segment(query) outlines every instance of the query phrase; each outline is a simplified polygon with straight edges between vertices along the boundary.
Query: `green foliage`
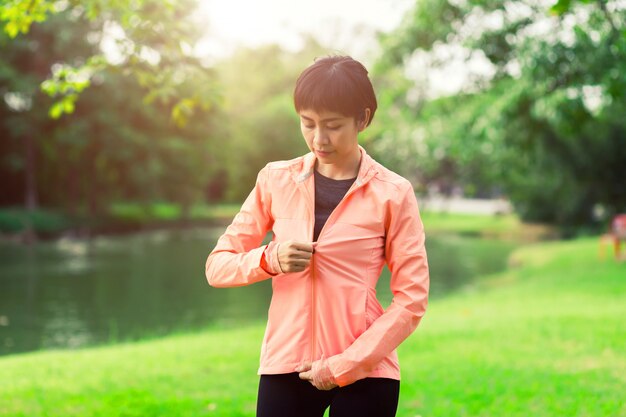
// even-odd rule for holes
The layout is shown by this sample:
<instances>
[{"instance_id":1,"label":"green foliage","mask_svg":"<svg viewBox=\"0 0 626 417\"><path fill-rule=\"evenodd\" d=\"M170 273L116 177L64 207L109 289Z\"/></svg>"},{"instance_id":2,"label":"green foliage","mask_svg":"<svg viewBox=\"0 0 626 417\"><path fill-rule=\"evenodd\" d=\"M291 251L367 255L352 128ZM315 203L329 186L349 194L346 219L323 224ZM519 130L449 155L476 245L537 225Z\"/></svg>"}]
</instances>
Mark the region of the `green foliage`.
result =
<instances>
[{"instance_id":1,"label":"green foliage","mask_svg":"<svg viewBox=\"0 0 626 417\"><path fill-rule=\"evenodd\" d=\"M626 10L617 2L560 1L549 7L541 3L503 2L476 0L462 3L442 0L418 3L399 29L381 40L387 48L382 59L385 68L394 62L400 65L415 53L431 54L442 45L464 47L468 56L478 53L488 59L495 70L494 76L467 85L465 90L451 97L419 102L413 106L413 115L396 117L395 129L375 141L396 155L403 172L408 172L425 184L437 184L446 191L459 186L468 193L489 194L502 192L510 198L523 219L553 223L570 232L581 225L594 225L593 207L601 207L608 214L626 210L626 190L622 185L626 154L623 139L626 135L626 122L623 117L626 98ZM439 62L434 58L426 71L439 69ZM427 13L431 20L429 25L424 19ZM393 143L402 143L399 150Z\"/></svg>"},{"instance_id":2,"label":"green foliage","mask_svg":"<svg viewBox=\"0 0 626 417\"><path fill-rule=\"evenodd\" d=\"M205 204L199 204L195 205L191 208L190 215L191 218L197 220L226 221L230 222L240 210L241 206L239 203L235 203L229 204L223 203L221 204L213 204L209 205Z\"/></svg>"},{"instance_id":3,"label":"green foliage","mask_svg":"<svg viewBox=\"0 0 626 417\"><path fill-rule=\"evenodd\" d=\"M65 215L57 211L43 210L27 211L16 206L15 208L6 208L0 209L0 232L5 233L9 233L22 232L29 229L33 230L39 233L57 233L67 229L71 224L71 220Z\"/></svg>"},{"instance_id":4,"label":"green foliage","mask_svg":"<svg viewBox=\"0 0 626 417\"><path fill-rule=\"evenodd\" d=\"M77 100L82 91L90 85L93 77L107 69L118 70L133 74L147 91L145 99L148 104L158 99L162 104L171 103L171 118L180 127L184 127L194 112L207 112L215 100L215 91L205 86L212 83L209 74L197 59L190 54L190 46L198 38L201 28L189 23L187 17L193 13L196 4L193 0L177 1L145 0L92 0L78 3L53 0L13 0L5 3L0 10L0 20L5 22L5 32L13 39L20 33L27 34L32 24L45 22L52 13L71 13L71 20L88 20L95 30L103 36L106 24L110 27L115 25L123 31L123 37L117 41L122 57L122 64L109 62L100 50L73 63L65 63L53 69L52 75L40 85L43 91L55 100L49 110L49 116L54 119L74 112ZM195 89L189 88L187 79L193 79L200 87Z\"/></svg>"},{"instance_id":5,"label":"green foliage","mask_svg":"<svg viewBox=\"0 0 626 417\"><path fill-rule=\"evenodd\" d=\"M4 30L11 38L15 38L19 33L26 34L29 30L31 25L36 22L42 22L46 20L49 14L53 13L57 10L53 1L23 0L6 0L0 7L0 21L5 21Z\"/></svg>"},{"instance_id":6,"label":"green foliage","mask_svg":"<svg viewBox=\"0 0 626 417\"><path fill-rule=\"evenodd\" d=\"M216 68L222 88L223 98L223 114L220 123L223 130L223 137L220 152L217 157L225 171L227 177L221 179L222 195L228 201L242 201L248 194L254 185L258 171L270 161L290 159L309 152L299 129L299 122L293 106L292 95L294 83L302 69L311 64L314 57L323 55L324 51L315 41L309 40L303 50L295 54L283 50L277 46L269 46L256 49L241 49L230 58L219 63Z\"/></svg>"},{"instance_id":7,"label":"green foliage","mask_svg":"<svg viewBox=\"0 0 626 417\"><path fill-rule=\"evenodd\" d=\"M180 219L181 215L181 207L175 204L163 202L150 204L151 205L139 205L135 203L124 203L119 202L111 204L109 208L109 214L114 217L122 220L139 221L137 222L147 223L151 221L170 220Z\"/></svg>"},{"instance_id":8,"label":"green foliage","mask_svg":"<svg viewBox=\"0 0 626 417\"><path fill-rule=\"evenodd\" d=\"M84 40L98 32L87 19L74 20L68 11L56 13L40 25L33 26L28 36L9 40L0 35L0 92L15 96L15 104L0 106L0 118L4 121L0 128L0 171L3 177L3 187L0 196L2 204L19 204L23 193L24 175L31 170L37 186L40 203L45 206L62 208L72 213L90 216L106 215L109 203L120 200L146 204L164 200L178 205L184 218L193 204L203 201L207 182L216 175L218 168L214 162L212 148L218 146L214 143L217 108L197 109L203 105L201 101L182 100L187 109L181 111L187 125L171 122L169 116L179 103L178 96L216 96L213 72L205 68L195 68L204 75L188 79L183 77L170 95L161 95L148 103L143 99L151 92L148 85L142 87L133 73L120 66L103 64L97 54L97 46ZM34 144L36 166L29 166L23 147L28 137ZM80 73L72 63L87 62L89 66L104 65L97 73ZM73 110L72 114L56 119L49 119L48 108L52 116L59 116L67 110ZM51 69L55 83L49 80L38 86Z\"/></svg>"},{"instance_id":9,"label":"green foliage","mask_svg":"<svg viewBox=\"0 0 626 417\"><path fill-rule=\"evenodd\" d=\"M561 15L572 10L576 3L580 3L589 4L594 0L559 0L549 9L556 14L560 14ZM606 3L606 0L600 0L600 2Z\"/></svg>"},{"instance_id":10,"label":"green foliage","mask_svg":"<svg viewBox=\"0 0 626 417\"><path fill-rule=\"evenodd\" d=\"M80 93L90 86L92 74L97 71L101 70L105 67L106 62L102 56L97 55L89 58L84 66L78 69L65 65L56 66L53 70L52 77L44 81L41 85L41 90L50 97L55 98L60 98L50 108L48 113L51 118L58 119L64 113L69 114L73 113Z\"/></svg>"}]
</instances>

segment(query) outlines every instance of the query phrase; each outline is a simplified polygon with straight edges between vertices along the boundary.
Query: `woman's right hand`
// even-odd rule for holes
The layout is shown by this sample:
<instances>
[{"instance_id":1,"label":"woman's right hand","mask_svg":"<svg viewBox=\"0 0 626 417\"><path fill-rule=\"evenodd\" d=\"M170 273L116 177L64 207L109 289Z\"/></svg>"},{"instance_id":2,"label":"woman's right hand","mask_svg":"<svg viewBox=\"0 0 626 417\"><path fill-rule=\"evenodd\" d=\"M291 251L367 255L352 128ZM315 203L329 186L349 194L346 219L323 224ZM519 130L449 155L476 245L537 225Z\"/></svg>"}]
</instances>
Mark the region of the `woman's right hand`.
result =
<instances>
[{"instance_id":1,"label":"woman's right hand","mask_svg":"<svg viewBox=\"0 0 626 417\"><path fill-rule=\"evenodd\" d=\"M281 242L278 248L278 259L281 270L283 273L294 272L300 272L307 268L310 263L314 250L314 243L310 242L301 242L290 240L289 241Z\"/></svg>"}]
</instances>

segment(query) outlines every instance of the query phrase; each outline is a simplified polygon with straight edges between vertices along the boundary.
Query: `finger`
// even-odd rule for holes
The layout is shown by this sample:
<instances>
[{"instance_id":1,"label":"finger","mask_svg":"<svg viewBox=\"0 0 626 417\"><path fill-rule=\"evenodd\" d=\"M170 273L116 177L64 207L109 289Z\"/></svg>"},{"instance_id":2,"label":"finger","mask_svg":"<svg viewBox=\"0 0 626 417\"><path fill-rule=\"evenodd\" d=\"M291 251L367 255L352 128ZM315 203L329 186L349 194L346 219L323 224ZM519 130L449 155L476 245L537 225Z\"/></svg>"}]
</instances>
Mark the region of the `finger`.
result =
<instances>
[{"instance_id":1,"label":"finger","mask_svg":"<svg viewBox=\"0 0 626 417\"><path fill-rule=\"evenodd\" d=\"M295 241L292 243L292 247L301 251L312 253L313 251L313 243L309 242L299 242Z\"/></svg>"},{"instance_id":2,"label":"finger","mask_svg":"<svg viewBox=\"0 0 626 417\"><path fill-rule=\"evenodd\" d=\"M312 382L312 372L310 371L305 371L307 372L303 372L299 373L299 378L303 380L307 380Z\"/></svg>"},{"instance_id":3,"label":"finger","mask_svg":"<svg viewBox=\"0 0 626 417\"><path fill-rule=\"evenodd\" d=\"M294 371L299 372L303 372L310 371L311 369L311 362L309 362L303 361L305 362L300 362L300 363L294 370Z\"/></svg>"},{"instance_id":4,"label":"finger","mask_svg":"<svg viewBox=\"0 0 626 417\"><path fill-rule=\"evenodd\" d=\"M313 253L300 250L297 250L299 251L294 252L292 256L297 259L303 259L307 260L311 259Z\"/></svg>"},{"instance_id":5,"label":"finger","mask_svg":"<svg viewBox=\"0 0 626 417\"><path fill-rule=\"evenodd\" d=\"M287 269L290 270L304 270L306 267L307 266L303 263L305 262L297 261L291 261L287 263Z\"/></svg>"},{"instance_id":6,"label":"finger","mask_svg":"<svg viewBox=\"0 0 626 417\"><path fill-rule=\"evenodd\" d=\"M313 381L310 381L313 386L319 390L323 391L327 391L332 389L336 386L331 383L312 380Z\"/></svg>"},{"instance_id":7,"label":"finger","mask_svg":"<svg viewBox=\"0 0 626 417\"><path fill-rule=\"evenodd\" d=\"M305 362L301 362L296 368L295 371L298 372L303 372L310 371L312 367L312 363L307 361L303 361Z\"/></svg>"},{"instance_id":8,"label":"finger","mask_svg":"<svg viewBox=\"0 0 626 417\"><path fill-rule=\"evenodd\" d=\"M289 254L288 261L293 262L303 263L307 263L309 262L311 258L311 254L306 252L299 252L295 253Z\"/></svg>"},{"instance_id":9,"label":"finger","mask_svg":"<svg viewBox=\"0 0 626 417\"><path fill-rule=\"evenodd\" d=\"M310 260L294 259L296 260L291 260L288 262L290 266L291 265L297 267L305 268L309 266L310 262Z\"/></svg>"}]
</instances>

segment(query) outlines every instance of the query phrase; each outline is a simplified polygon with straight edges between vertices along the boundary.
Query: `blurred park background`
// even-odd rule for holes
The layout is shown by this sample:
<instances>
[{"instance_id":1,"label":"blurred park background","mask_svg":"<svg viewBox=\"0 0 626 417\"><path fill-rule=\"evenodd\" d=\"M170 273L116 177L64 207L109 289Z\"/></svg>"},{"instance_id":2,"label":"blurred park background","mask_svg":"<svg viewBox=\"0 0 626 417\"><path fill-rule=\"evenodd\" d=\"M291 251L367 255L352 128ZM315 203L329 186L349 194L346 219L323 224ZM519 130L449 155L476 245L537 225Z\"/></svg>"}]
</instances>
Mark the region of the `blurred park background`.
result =
<instances>
[{"instance_id":1,"label":"blurred park background","mask_svg":"<svg viewBox=\"0 0 626 417\"><path fill-rule=\"evenodd\" d=\"M399 348L404 377L398 416L626 416L626 263L616 260L606 235L613 215L626 212L626 0L379 0L334 2L179 0L1 0L0 13L0 416L254 416L258 356L272 282L234 289L210 289L202 273L206 257L254 184L257 172L269 161L294 158L307 152L292 103L293 86L298 74L318 56L348 54L367 65L377 92L380 110L359 141L374 158L413 182L425 223L432 284L431 306L419 330ZM391 300L386 269L378 287L383 306Z\"/></svg>"}]
</instances>

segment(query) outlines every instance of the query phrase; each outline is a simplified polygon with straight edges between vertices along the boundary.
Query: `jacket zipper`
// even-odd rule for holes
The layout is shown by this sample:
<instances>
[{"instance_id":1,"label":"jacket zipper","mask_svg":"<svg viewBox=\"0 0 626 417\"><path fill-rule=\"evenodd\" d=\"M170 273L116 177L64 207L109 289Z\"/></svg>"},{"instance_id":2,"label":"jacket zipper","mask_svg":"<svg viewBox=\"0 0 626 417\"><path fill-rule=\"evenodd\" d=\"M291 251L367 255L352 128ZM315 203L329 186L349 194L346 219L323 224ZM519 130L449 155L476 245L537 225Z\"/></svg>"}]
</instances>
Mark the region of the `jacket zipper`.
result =
<instances>
[{"instance_id":1,"label":"jacket zipper","mask_svg":"<svg viewBox=\"0 0 626 417\"><path fill-rule=\"evenodd\" d=\"M310 265L311 273L311 357L310 362L315 361L316 355L316 297L315 284L316 280L314 254L313 254ZM355 186L356 182L357 184L358 176L352 187L348 190L344 196L333 210L326 221L319 234L316 242L318 242L331 218L341 204L363 184L360 183ZM313 240L315 224L315 218L314 201L310 206L312 222L311 233L311 241Z\"/></svg>"},{"instance_id":2,"label":"jacket zipper","mask_svg":"<svg viewBox=\"0 0 626 417\"><path fill-rule=\"evenodd\" d=\"M315 289L315 280L316 282L314 263L314 256L312 256L311 261L311 357L310 361L311 363L315 360L316 356L316 309L315 304L316 300Z\"/></svg>"}]
</instances>

